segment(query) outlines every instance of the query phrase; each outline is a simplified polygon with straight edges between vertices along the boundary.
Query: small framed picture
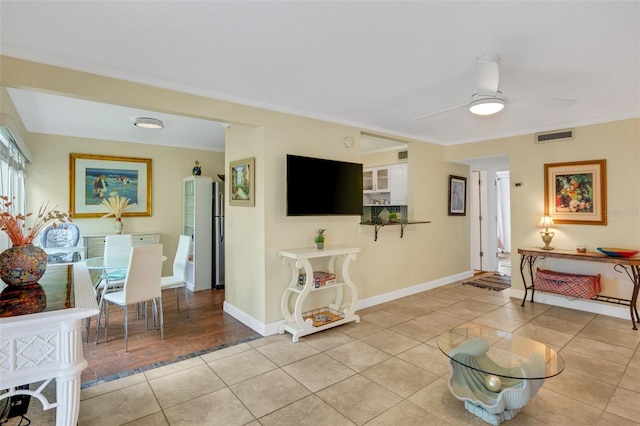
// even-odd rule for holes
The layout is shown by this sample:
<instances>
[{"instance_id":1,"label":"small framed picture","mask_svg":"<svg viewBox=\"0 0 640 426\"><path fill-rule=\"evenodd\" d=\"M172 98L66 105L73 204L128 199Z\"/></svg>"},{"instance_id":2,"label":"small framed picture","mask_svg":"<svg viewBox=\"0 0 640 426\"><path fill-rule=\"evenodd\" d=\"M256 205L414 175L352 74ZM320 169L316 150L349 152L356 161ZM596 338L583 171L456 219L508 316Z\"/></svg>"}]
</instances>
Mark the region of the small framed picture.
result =
<instances>
[{"instance_id":1,"label":"small framed picture","mask_svg":"<svg viewBox=\"0 0 640 426\"><path fill-rule=\"evenodd\" d=\"M466 199L467 179L468 178L450 175L449 178L449 190L448 213L449 216L466 216Z\"/></svg>"},{"instance_id":2,"label":"small framed picture","mask_svg":"<svg viewBox=\"0 0 640 426\"><path fill-rule=\"evenodd\" d=\"M230 205L243 206L248 206L253 207L255 204L255 157L230 162L229 183Z\"/></svg>"}]
</instances>

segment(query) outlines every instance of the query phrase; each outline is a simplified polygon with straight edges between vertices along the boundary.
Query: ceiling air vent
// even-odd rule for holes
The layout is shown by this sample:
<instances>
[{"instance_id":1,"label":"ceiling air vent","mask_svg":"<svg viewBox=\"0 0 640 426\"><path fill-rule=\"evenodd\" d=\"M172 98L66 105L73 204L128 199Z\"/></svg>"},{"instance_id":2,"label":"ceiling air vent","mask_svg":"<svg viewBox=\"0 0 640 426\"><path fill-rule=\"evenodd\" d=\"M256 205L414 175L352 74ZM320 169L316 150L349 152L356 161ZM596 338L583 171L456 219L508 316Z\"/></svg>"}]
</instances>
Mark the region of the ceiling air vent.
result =
<instances>
[{"instance_id":1,"label":"ceiling air vent","mask_svg":"<svg viewBox=\"0 0 640 426\"><path fill-rule=\"evenodd\" d=\"M567 130L562 130L544 133L539 133L535 134L535 142L539 144L544 143L562 141L569 140L574 138L574 129L565 129Z\"/></svg>"},{"instance_id":2,"label":"ceiling air vent","mask_svg":"<svg viewBox=\"0 0 640 426\"><path fill-rule=\"evenodd\" d=\"M406 151L398 151L398 160L407 160L408 158L408 151L404 150Z\"/></svg>"}]
</instances>

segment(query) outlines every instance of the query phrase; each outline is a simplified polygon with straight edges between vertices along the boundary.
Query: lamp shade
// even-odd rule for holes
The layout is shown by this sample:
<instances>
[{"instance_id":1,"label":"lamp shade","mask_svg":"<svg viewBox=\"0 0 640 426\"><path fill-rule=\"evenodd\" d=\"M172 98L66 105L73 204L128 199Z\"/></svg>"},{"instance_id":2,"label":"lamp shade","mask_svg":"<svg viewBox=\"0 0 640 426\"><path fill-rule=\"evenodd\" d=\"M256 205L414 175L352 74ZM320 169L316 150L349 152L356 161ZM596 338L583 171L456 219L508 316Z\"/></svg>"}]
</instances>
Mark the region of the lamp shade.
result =
<instances>
[{"instance_id":1,"label":"lamp shade","mask_svg":"<svg viewBox=\"0 0 640 426\"><path fill-rule=\"evenodd\" d=\"M544 215L546 216L542 216L538 225L539 228L550 228L555 227L555 224L551 216Z\"/></svg>"}]
</instances>

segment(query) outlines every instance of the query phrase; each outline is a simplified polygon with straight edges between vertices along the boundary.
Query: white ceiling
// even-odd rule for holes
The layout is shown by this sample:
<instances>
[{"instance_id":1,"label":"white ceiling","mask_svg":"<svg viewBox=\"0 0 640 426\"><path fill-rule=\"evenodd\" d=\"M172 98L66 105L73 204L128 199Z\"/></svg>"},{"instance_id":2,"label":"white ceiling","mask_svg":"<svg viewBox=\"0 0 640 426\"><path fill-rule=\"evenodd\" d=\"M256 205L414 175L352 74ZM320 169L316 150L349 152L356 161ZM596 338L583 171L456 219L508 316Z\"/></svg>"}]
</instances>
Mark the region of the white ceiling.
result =
<instances>
[{"instance_id":1,"label":"white ceiling","mask_svg":"<svg viewBox=\"0 0 640 426\"><path fill-rule=\"evenodd\" d=\"M0 1L0 47L2 54L215 98L357 126L364 130L448 145L558 129L640 116L640 2L636 1L468 1L361 1L349 2L331 1L272 2L172 1ZM126 110L47 94L12 91L12 97L29 131L184 146L222 151L219 136L224 129L214 123L188 123L178 131L183 118L148 111ZM505 109L494 116L476 117L463 108L417 121L416 117L465 103L474 91L474 59L486 53L500 54L500 89L508 100ZM167 121L164 130L142 132L130 125L133 116L150 115ZM569 108L559 108L546 100L551 97L577 100Z\"/></svg>"}]
</instances>

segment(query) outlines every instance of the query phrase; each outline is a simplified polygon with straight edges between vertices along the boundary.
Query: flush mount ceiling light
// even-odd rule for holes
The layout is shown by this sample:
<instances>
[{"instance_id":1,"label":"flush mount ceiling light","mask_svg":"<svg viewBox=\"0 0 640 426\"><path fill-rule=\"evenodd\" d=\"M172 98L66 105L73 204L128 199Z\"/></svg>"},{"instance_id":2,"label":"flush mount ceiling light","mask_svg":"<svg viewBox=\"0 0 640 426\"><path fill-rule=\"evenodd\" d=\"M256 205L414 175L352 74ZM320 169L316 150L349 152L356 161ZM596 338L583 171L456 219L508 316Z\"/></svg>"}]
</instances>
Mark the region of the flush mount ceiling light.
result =
<instances>
[{"instance_id":1,"label":"flush mount ceiling light","mask_svg":"<svg viewBox=\"0 0 640 426\"><path fill-rule=\"evenodd\" d=\"M164 123L158 119L146 117L139 117L135 119L134 124L135 126L147 129L161 129L164 127Z\"/></svg>"},{"instance_id":2,"label":"flush mount ceiling light","mask_svg":"<svg viewBox=\"0 0 640 426\"><path fill-rule=\"evenodd\" d=\"M504 107L505 103L503 98L501 92L496 92L491 94L483 94L475 93L471 98L469 105L469 111L477 115L491 115L501 111Z\"/></svg>"}]
</instances>

